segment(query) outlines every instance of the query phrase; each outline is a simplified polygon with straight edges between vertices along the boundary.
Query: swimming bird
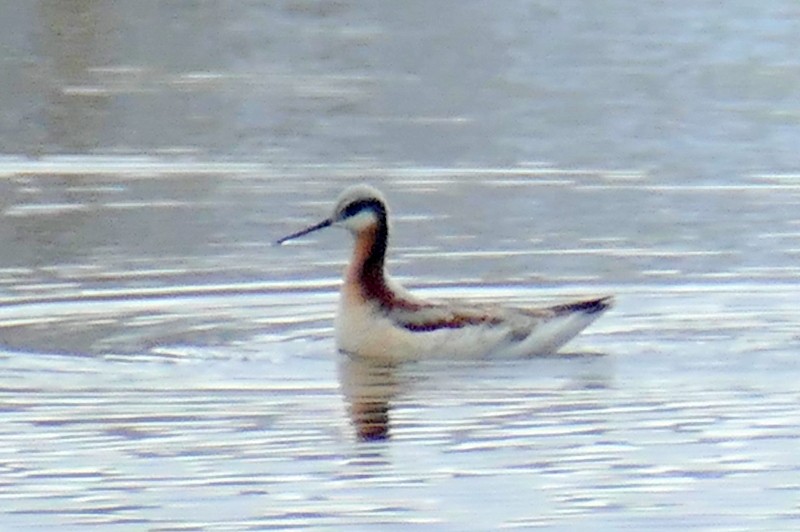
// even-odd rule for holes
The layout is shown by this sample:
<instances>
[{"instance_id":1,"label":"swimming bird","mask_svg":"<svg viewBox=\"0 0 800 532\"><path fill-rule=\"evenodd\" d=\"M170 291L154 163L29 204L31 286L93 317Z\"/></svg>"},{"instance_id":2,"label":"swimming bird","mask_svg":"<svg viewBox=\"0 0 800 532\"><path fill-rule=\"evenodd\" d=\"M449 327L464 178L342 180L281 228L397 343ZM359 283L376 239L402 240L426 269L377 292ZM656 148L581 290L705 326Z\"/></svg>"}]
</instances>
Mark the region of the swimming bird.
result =
<instances>
[{"instance_id":1,"label":"swimming bird","mask_svg":"<svg viewBox=\"0 0 800 532\"><path fill-rule=\"evenodd\" d=\"M349 187L340 195L331 215L317 224L279 239L276 245L331 226L345 227L355 239L351 261L346 269L335 320L336 345L339 351L371 359L380 359L388 362L432 358L462 358L488 356L511 357L553 353L591 323L612 305L612 297L595 298L540 308L522 308L455 301L435 301L414 296L386 273L385 264L389 235L389 219L387 203L381 192L371 186L362 184Z\"/></svg>"}]
</instances>

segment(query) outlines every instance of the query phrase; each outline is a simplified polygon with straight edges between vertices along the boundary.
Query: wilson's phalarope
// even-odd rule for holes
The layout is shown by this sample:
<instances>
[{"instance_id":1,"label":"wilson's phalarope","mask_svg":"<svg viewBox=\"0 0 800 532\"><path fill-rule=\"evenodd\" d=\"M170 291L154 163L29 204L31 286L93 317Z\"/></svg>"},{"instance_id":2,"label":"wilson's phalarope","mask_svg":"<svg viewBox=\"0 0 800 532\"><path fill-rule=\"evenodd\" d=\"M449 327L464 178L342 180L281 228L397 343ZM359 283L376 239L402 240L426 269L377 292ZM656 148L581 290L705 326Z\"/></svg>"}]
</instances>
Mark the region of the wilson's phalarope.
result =
<instances>
[{"instance_id":1,"label":"wilson's phalarope","mask_svg":"<svg viewBox=\"0 0 800 532\"><path fill-rule=\"evenodd\" d=\"M355 238L353 255L345 274L335 321L336 343L340 351L374 359L393 361L434 357L519 356L553 353L592 322L612 305L612 297L605 297L534 309L423 300L412 295L386 274L384 265L388 239L388 222L387 203L379 191L367 185L356 185L345 190L338 200L331 216L317 224L280 239L277 244L332 226L341 226L349 230Z\"/></svg>"}]
</instances>

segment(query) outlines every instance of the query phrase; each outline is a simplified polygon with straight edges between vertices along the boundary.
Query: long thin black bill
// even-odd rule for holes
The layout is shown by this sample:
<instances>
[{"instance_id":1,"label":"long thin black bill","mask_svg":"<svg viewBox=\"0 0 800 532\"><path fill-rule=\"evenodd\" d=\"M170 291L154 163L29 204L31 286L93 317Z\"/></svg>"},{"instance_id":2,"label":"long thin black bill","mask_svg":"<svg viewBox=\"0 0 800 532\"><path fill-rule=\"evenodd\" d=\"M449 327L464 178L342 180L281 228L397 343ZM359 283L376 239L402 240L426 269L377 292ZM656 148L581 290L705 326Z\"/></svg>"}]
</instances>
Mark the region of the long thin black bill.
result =
<instances>
[{"instance_id":1,"label":"long thin black bill","mask_svg":"<svg viewBox=\"0 0 800 532\"><path fill-rule=\"evenodd\" d=\"M275 242L276 245L280 245L285 242L289 240L297 238L321 229L331 226L333 222L331 219L326 219L319 223L293 234L291 234L280 239Z\"/></svg>"}]
</instances>

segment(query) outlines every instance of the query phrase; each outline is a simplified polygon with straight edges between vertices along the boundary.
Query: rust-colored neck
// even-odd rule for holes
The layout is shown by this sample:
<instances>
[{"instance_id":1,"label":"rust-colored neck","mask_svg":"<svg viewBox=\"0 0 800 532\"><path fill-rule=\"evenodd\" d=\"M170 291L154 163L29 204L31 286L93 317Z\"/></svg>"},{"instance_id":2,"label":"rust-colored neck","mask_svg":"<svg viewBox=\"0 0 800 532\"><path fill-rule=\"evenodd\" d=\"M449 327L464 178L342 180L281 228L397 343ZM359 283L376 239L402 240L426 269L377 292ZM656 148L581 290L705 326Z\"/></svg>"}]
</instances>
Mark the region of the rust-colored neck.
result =
<instances>
[{"instance_id":1,"label":"rust-colored neck","mask_svg":"<svg viewBox=\"0 0 800 532\"><path fill-rule=\"evenodd\" d=\"M358 286L363 298L368 301L377 301L382 307L391 307L395 301L395 296L388 286L385 275L384 268L386 252L388 241L388 229L385 216L379 216L376 224L359 232L356 236L353 256L347 274L347 282Z\"/></svg>"}]
</instances>

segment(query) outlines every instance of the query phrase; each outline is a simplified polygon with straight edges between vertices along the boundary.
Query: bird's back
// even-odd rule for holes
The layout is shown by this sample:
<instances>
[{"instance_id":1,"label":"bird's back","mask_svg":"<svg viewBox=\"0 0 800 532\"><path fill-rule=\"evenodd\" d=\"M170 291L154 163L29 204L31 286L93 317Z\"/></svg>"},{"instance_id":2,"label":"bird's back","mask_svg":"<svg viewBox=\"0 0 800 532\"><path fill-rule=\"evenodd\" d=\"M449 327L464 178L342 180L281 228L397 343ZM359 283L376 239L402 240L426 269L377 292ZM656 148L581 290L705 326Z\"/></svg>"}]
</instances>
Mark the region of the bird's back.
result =
<instances>
[{"instance_id":1,"label":"bird's back","mask_svg":"<svg viewBox=\"0 0 800 532\"><path fill-rule=\"evenodd\" d=\"M429 358L472 358L488 356L504 357L527 356L554 352L600 316L611 304L610 298L595 299L536 309L526 309L489 305L473 305L450 301L436 302L414 299L387 309L369 301L352 302L343 296L337 316L337 344L341 350L367 357L394 360Z\"/></svg>"}]
</instances>

